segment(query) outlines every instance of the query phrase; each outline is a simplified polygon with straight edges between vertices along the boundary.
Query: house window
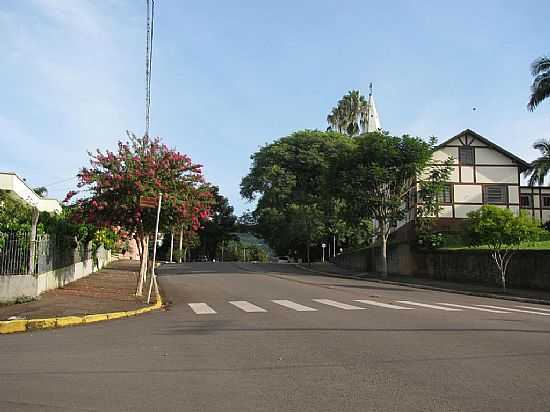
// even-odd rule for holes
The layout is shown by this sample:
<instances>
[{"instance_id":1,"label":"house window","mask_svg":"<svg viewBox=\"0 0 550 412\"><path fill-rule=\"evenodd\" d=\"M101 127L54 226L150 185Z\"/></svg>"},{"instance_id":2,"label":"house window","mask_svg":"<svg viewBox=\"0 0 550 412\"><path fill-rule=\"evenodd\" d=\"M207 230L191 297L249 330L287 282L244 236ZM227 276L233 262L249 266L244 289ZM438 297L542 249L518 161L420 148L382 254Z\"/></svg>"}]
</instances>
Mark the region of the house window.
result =
<instances>
[{"instance_id":1,"label":"house window","mask_svg":"<svg viewBox=\"0 0 550 412\"><path fill-rule=\"evenodd\" d=\"M507 186L503 185L485 185L484 188L484 203L489 204L506 204L507 195L506 197Z\"/></svg>"},{"instance_id":2,"label":"house window","mask_svg":"<svg viewBox=\"0 0 550 412\"><path fill-rule=\"evenodd\" d=\"M474 148L472 147L460 147L459 150L459 163L462 165L474 165L475 154L474 153Z\"/></svg>"},{"instance_id":3,"label":"house window","mask_svg":"<svg viewBox=\"0 0 550 412\"><path fill-rule=\"evenodd\" d=\"M442 204L451 204L452 202L452 188L451 184L445 184L442 189L438 194L438 202Z\"/></svg>"},{"instance_id":4,"label":"house window","mask_svg":"<svg viewBox=\"0 0 550 412\"><path fill-rule=\"evenodd\" d=\"M542 198L542 202L543 208L550 208L550 195L543 195Z\"/></svg>"},{"instance_id":5,"label":"house window","mask_svg":"<svg viewBox=\"0 0 550 412\"><path fill-rule=\"evenodd\" d=\"M523 207L528 208L532 207L532 196L530 195L520 195L520 206Z\"/></svg>"}]
</instances>

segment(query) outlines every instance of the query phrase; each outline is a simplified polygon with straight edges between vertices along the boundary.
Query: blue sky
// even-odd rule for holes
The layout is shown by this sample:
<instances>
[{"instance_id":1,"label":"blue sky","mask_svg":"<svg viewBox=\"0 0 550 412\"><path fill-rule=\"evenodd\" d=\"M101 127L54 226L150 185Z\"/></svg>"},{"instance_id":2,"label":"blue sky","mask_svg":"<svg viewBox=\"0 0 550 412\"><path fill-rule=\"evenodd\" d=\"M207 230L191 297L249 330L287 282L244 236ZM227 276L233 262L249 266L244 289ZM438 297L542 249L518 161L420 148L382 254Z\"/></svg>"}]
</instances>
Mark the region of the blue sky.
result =
<instances>
[{"instance_id":1,"label":"blue sky","mask_svg":"<svg viewBox=\"0 0 550 412\"><path fill-rule=\"evenodd\" d=\"M156 0L155 38L152 89L152 133L205 166L206 176L228 197L239 213L250 207L239 197L239 179L249 171L249 157L259 146L299 129L326 129L326 115L339 98L350 89L366 90L372 81L383 128L393 133L447 138L468 127L529 161L538 154L530 147L535 139L550 138L550 102L544 103L534 114L525 110L531 79L528 67L534 58L550 52L550 4L546 1L422 1L253 1L215 2ZM143 134L145 10L144 1L126 0L3 0L0 4L0 36L2 44L0 119L0 171L16 171L34 186L49 185L50 195L61 199L75 185L71 178L87 161L86 150L112 148L128 129Z\"/></svg>"}]
</instances>

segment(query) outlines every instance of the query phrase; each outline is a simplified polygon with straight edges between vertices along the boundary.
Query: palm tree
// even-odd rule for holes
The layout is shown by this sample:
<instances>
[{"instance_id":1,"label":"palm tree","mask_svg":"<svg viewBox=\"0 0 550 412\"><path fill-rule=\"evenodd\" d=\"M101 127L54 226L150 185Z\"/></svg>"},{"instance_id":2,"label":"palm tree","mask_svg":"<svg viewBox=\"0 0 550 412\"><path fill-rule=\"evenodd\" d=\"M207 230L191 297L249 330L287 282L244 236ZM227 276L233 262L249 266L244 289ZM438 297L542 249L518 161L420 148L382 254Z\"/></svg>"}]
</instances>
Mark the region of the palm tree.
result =
<instances>
[{"instance_id":1,"label":"palm tree","mask_svg":"<svg viewBox=\"0 0 550 412\"><path fill-rule=\"evenodd\" d=\"M550 96L550 56L542 56L534 61L531 66L531 72L534 77L533 83L531 87L531 96L527 106L528 110L532 111L544 100Z\"/></svg>"},{"instance_id":2,"label":"palm tree","mask_svg":"<svg viewBox=\"0 0 550 412\"><path fill-rule=\"evenodd\" d=\"M327 122L330 124L329 129L347 133L350 136L355 136L361 133L366 127L368 116L367 112L368 104L364 96L363 97L357 89L349 92L339 100L337 106L333 108L331 112L327 117Z\"/></svg>"},{"instance_id":3,"label":"palm tree","mask_svg":"<svg viewBox=\"0 0 550 412\"><path fill-rule=\"evenodd\" d=\"M330 125L328 130L335 130L341 133L345 130L345 123L343 109L339 106L333 108L331 112L327 117L327 121Z\"/></svg>"},{"instance_id":4,"label":"palm tree","mask_svg":"<svg viewBox=\"0 0 550 412\"><path fill-rule=\"evenodd\" d=\"M545 178L550 171L550 140L540 140L534 143L533 148L541 152L541 156L532 162L529 168L525 173L526 176L530 176L529 181L529 186L539 185L543 185Z\"/></svg>"}]
</instances>

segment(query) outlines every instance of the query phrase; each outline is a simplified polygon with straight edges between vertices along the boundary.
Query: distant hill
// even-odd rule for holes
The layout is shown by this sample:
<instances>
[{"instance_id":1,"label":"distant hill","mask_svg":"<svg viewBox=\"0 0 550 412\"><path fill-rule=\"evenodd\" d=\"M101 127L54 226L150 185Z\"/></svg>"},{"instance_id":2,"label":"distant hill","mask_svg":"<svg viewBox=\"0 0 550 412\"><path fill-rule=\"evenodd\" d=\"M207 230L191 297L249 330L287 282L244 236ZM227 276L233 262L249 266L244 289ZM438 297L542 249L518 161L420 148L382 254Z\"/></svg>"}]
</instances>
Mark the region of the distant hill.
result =
<instances>
[{"instance_id":1,"label":"distant hill","mask_svg":"<svg viewBox=\"0 0 550 412\"><path fill-rule=\"evenodd\" d=\"M238 238L240 242L247 244L256 245L261 247L266 250L269 256L271 257L275 256L275 253L268 245L263 239L258 238L250 232L240 233L236 232L231 234Z\"/></svg>"}]
</instances>

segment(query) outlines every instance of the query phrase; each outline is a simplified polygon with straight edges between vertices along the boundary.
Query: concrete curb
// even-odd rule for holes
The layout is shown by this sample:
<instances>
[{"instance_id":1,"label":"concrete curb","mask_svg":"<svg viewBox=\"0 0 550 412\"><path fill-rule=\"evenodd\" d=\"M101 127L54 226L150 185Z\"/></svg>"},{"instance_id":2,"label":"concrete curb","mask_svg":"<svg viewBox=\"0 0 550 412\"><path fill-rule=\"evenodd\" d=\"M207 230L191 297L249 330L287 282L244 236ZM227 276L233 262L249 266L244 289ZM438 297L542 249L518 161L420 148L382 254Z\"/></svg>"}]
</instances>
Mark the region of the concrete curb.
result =
<instances>
[{"instance_id":1,"label":"concrete curb","mask_svg":"<svg viewBox=\"0 0 550 412\"><path fill-rule=\"evenodd\" d=\"M158 294L155 304L140 308L135 310L77 316L71 316L37 319L22 320L0 321L0 334L6 334L19 332L23 332L41 329L48 329L87 324L116 319L131 317L156 310L160 309L163 305L162 297Z\"/></svg>"},{"instance_id":2,"label":"concrete curb","mask_svg":"<svg viewBox=\"0 0 550 412\"><path fill-rule=\"evenodd\" d=\"M546 305L550 305L550 300L532 298L528 298L516 296L510 296L493 293L485 292L467 291L463 290L449 289L433 286L386 280L368 277L366 273L357 275L345 275L319 271L307 267L299 264L295 264L296 267L314 273L320 274L324 276L339 278L351 279L367 281L377 283L388 284L419 289L431 290L473 296L505 300L515 301L527 303Z\"/></svg>"}]
</instances>

